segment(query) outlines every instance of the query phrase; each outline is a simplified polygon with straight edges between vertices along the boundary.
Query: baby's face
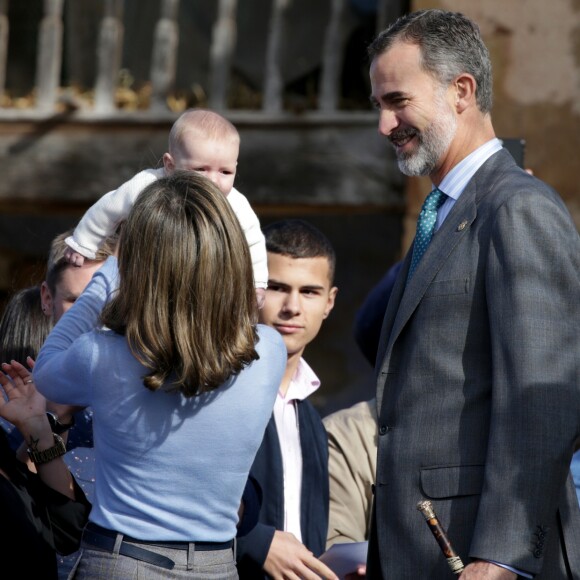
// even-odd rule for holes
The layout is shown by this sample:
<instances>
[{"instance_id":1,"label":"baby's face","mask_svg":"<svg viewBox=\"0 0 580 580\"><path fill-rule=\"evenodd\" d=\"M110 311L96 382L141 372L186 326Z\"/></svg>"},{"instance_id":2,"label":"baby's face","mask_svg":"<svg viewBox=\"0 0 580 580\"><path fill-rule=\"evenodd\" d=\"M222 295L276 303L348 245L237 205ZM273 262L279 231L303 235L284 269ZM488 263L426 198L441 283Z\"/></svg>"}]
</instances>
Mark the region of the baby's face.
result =
<instances>
[{"instance_id":1,"label":"baby's face","mask_svg":"<svg viewBox=\"0 0 580 580\"><path fill-rule=\"evenodd\" d=\"M205 139L186 134L178 150L173 157L173 167L165 165L166 171L177 170L185 170L194 171L207 177L216 185L225 196L229 194L233 186L236 173L239 150L239 142L231 139L221 140Z\"/></svg>"}]
</instances>

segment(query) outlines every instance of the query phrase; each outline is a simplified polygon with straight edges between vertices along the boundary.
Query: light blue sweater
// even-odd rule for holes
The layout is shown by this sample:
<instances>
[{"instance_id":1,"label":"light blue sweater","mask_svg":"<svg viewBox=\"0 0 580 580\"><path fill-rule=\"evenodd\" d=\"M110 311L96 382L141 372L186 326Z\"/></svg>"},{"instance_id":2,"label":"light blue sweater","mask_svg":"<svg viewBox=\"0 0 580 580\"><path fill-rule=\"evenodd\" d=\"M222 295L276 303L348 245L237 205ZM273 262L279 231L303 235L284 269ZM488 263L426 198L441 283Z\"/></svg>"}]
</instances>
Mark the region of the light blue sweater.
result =
<instances>
[{"instance_id":1,"label":"light blue sweater","mask_svg":"<svg viewBox=\"0 0 580 580\"><path fill-rule=\"evenodd\" d=\"M95 500L90 520L97 524L143 540L174 541L228 541L236 535L237 513L247 476L269 420L288 357L282 338L274 329L258 325L259 341L256 346L260 358L212 393L187 399L180 394L148 391L141 380L147 371L131 354L125 337L103 328L95 329L103 304L117 287L117 261L110 257L102 268L96 272L86 290L54 328L39 353L33 374L37 387L47 398L56 402L93 407L96 462Z\"/></svg>"}]
</instances>

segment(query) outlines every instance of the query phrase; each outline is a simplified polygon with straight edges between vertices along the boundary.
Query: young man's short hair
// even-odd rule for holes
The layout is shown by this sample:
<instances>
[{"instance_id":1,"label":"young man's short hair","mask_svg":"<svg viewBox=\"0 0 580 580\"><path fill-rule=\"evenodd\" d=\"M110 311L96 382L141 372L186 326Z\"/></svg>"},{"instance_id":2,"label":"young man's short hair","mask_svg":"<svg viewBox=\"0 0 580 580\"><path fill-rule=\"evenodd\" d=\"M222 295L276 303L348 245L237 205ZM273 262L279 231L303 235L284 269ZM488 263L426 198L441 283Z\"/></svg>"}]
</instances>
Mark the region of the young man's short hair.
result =
<instances>
[{"instance_id":1,"label":"young man's short hair","mask_svg":"<svg viewBox=\"0 0 580 580\"><path fill-rule=\"evenodd\" d=\"M336 257L334 249L328 238L316 227L304 220L293 218L275 222L264 227L263 231L266 241L266 248L268 252L288 256L294 259L323 257L327 259L329 264L329 274L331 285L333 285L336 265Z\"/></svg>"}]
</instances>

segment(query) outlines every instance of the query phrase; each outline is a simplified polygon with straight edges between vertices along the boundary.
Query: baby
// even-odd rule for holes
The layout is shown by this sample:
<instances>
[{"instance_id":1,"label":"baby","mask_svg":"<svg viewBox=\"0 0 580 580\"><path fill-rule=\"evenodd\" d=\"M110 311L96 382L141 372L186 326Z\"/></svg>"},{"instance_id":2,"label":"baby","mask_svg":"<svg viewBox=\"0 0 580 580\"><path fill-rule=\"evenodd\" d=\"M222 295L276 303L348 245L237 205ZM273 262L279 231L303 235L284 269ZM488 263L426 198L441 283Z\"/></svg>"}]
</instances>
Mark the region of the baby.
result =
<instances>
[{"instance_id":1,"label":"baby","mask_svg":"<svg viewBox=\"0 0 580 580\"><path fill-rule=\"evenodd\" d=\"M177 170L191 170L206 176L214 183L227 198L242 227L251 252L258 307L262 307L268 280L266 247L259 221L245 196L233 187L239 154L240 138L237 129L221 115L205 109L190 109L182 113L172 126L169 136L168 151L163 156L163 168L143 170L117 189L106 194L87 210L71 236L64 240L69 247L65 255L67 262L81 267L85 258L94 259L95 253L108 236L114 232L121 221L125 219L139 194L150 183Z\"/></svg>"}]
</instances>

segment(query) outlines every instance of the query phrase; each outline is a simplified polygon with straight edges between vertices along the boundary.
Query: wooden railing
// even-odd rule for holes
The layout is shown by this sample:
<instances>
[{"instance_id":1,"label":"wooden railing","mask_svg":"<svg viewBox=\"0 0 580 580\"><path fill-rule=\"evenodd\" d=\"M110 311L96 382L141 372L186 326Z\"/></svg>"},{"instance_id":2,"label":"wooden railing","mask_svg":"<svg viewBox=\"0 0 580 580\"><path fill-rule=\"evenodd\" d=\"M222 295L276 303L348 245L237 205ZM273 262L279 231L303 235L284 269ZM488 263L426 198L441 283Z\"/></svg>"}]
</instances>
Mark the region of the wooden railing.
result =
<instances>
[{"instance_id":1,"label":"wooden railing","mask_svg":"<svg viewBox=\"0 0 580 580\"><path fill-rule=\"evenodd\" d=\"M63 0L44 0L42 20L39 27L33 109L41 116L54 115L62 88L60 84L63 53ZM93 102L87 113L98 116L118 113L115 96L120 75L124 33L123 16L124 0L104 0L104 13L100 23L96 60L96 76ZM152 56L149 77L151 89L148 111L152 113L168 112L167 98L175 87L179 34L178 20L179 0L160 0L160 11L152 39ZM215 0L219 3L211 37L207 106L217 110L227 110L228 88L231 80L232 58L236 48L237 12L242 6L244 0ZM341 49L341 29L347 0L331 0L322 53L320 57L321 67L317 111L321 113L340 113L340 78L343 56ZM288 28L286 14L293 0L273 0L267 42L261 112L273 116L283 113L284 83L281 72L281 61L285 44L284 40L292 32ZM0 95L5 93L7 63L10 56L7 49L10 31L8 17L9 0L0 0ZM381 29L400 14L406 3L400 0L377 0L377 29ZM5 113L10 107L0 108L0 114Z\"/></svg>"}]
</instances>

